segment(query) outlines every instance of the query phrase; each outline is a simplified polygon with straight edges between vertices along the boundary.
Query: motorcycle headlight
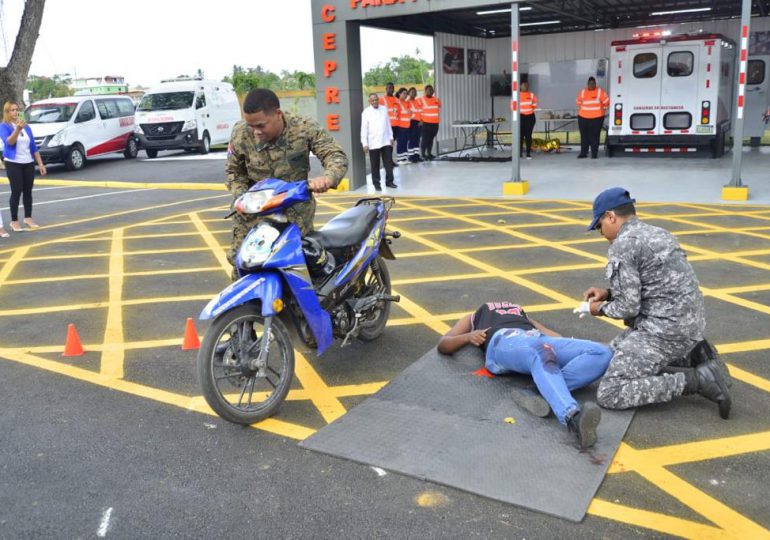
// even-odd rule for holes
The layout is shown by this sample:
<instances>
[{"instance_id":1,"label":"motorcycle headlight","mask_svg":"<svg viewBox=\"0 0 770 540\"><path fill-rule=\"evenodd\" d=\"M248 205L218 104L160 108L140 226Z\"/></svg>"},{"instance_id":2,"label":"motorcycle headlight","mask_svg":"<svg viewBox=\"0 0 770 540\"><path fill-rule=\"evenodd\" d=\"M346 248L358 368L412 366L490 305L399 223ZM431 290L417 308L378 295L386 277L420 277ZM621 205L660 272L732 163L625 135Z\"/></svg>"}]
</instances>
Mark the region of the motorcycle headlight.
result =
<instances>
[{"instance_id":1,"label":"motorcycle headlight","mask_svg":"<svg viewBox=\"0 0 770 540\"><path fill-rule=\"evenodd\" d=\"M197 129L197 121L196 119L186 120L182 128L182 131L188 131Z\"/></svg>"},{"instance_id":2,"label":"motorcycle headlight","mask_svg":"<svg viewBox=\"0 0 770 540\"><path fill-rule=\"evenodd\" d=\"M277 229L266 223L262 223L250 232L245 239L240 248L239 255L244 266L248 268L260 265L265 262L270 255L274 244L280 234Z\"/></svg>"},{"instance_id":3,"label":"motorcycle headlight","mask_svg":"<svg viewBox=\"0 0 770 540\"><path fill-rule=\"evenodd\" d=\"M234 206L240 213L247 214L256 214L279 206L287 196L287 193L282 193L274 196L274 190L260 190L262 191L247 192L242 195L235 201Z\"/></svg>"},{"instance_id":4,"label":"motorcycle headlight","mask_svg":"<svg viewBox=\"0 0 770 540\"><path fill-rule=\"evenodd\" d=\"M140 135L144 134L144 132L140 125L139 124L135 124L134 129L135 130L133 130L135 134Z\"/></svg>"},{"instance_id":5,"label":"motorcycle headlight","mask_svg":"<svg viewBox=\"0 0 770 540\"><path fill-rule=\"evenodd\" d=\"M61 130L58 132L49 140L48 145L49 147L60 146L63 144L64 137L65 133L65 130Z\"/></svg>"}]
</instances>

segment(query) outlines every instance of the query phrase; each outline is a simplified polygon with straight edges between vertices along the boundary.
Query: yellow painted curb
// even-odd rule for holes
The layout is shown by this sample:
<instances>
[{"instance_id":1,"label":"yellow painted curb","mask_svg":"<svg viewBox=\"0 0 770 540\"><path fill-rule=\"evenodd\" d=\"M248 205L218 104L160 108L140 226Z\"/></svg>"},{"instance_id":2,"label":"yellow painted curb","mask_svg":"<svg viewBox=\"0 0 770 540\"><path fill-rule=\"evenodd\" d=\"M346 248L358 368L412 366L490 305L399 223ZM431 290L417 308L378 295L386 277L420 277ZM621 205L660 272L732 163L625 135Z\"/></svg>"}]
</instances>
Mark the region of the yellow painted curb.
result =
<instances>
[{"instance_id":1,"label":"yellow painted curb","mask_svg":"<svg viewBox=\"0 0 770 540\"><path fill-rule=\"evenodd\" d=\"M503 186L503 195L526 195L529 190L529 185L528 181L524 180L517 182L505 182Z\"/></svg>"},{"instance_id":2,"label":"yellow painted curb","mask_svg":"<svg viewBox=\"0 0 770 540\"><path fill-rule=\"evenodd\" d=\"M737 187L723 186L722 191L722 200L740 201L744 201L748 200L749 196L749 187L747 186Z\"/></svg>"},{"instance_id":3,"label":"yellow painted curb","mask_svg":"<svg viewBox=\"0 0 770 540\"><path fill-rule=\"evenodd\" d=\"M190 190L221 191L227 191L223 183L185 182L168 183L166 182L152 182L108 181L91 181L77 180L57 179L35 178L35 185L80 187L103 188L144 189Z\"/></svg>"},{"instance_id":4,"label":"yellow painted curb","mask_svg":"<svg viewBox=\"0 0 770 540\"><path fill-rule=\"evenodd\" d=\"M336 188L331 189L330 191L341 192L350 191L349 183L349 179L347 178L343 178L338 184Z\"/></svg>"}]
</instances>

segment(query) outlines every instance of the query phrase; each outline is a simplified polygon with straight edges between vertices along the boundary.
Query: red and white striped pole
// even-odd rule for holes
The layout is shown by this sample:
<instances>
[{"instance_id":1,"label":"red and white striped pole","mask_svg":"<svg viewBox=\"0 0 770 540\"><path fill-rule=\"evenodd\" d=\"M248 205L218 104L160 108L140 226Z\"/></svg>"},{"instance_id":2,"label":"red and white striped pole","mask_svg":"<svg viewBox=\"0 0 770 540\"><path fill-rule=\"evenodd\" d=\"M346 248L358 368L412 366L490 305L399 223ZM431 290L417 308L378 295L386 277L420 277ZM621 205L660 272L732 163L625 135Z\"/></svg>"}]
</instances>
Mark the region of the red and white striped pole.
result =
<instances>
[{"instance_id":1,"label":"red and white striped pole","mask_svg":"<svg viewBox=\"0 0 770 540\"><path fill-rule=\"evenodd\" d=\"M521 146L520 133L519 94L519 29L519 3L511 3L511 76L512 80L511 91L511 104L512 120L511 124L512 158L512 182L521 182L520 167L520 150Z\"/></svg>"},{"instance_id":2,"label":"red and white striped pole","mask_svg":"<svg viewBox=\"0 0 770 540\"><path fill-rule=\"evenodd\" d=\"M742 10L740 32L739 69L739 75L737 89L737 98L736 121L733 132L733 162L732 177L728 187L742 187L741 171L743 139L746 72L748 57L748 47L750 31L751 4L751 0L742 0Z\"/></svg>"}]
</instances>

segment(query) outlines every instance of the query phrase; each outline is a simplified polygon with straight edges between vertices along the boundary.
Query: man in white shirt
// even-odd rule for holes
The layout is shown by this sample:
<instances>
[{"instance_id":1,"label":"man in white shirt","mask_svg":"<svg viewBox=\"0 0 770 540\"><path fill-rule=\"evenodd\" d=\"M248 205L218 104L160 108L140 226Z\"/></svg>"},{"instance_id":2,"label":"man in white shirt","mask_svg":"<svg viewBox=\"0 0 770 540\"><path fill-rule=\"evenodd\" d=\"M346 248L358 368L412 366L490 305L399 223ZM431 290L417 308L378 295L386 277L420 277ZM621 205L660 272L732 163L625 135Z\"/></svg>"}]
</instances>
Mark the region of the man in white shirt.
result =
<instances>
[{"instance_id":1,"label":"man in white shirt","mask_svg":"<svg viewBox=\"0 0 770 540\"><path fill-rule=\"evenodd\" d=\"M381 192L380 163L381 157L386 173L386 187L397 188L394 182L392 153L393 149L393 134L387 110L379 105L379 100L376 93L371 93L369 97L369 106L362 112L361 135L361 141L364 152L369 154L371 166L372 181L376 190Z\"/></svg>"}]
</instances>

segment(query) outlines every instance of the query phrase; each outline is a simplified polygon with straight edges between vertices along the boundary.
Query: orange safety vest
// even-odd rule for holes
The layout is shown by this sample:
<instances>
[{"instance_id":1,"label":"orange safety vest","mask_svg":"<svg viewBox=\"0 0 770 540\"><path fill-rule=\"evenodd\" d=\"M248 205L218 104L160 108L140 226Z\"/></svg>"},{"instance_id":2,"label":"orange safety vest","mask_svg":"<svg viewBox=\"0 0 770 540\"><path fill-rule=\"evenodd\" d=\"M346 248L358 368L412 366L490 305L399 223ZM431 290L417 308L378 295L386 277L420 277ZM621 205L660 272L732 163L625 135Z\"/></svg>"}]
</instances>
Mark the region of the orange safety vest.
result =
<instances>
[{"instance_id":1,"label":"orange safety vest","mask_svg":"<svg viewBox=\"0 0 770 540\"><path fill-rule=\"evenodd\" d=\"M428 124L438 124L440 115L441 103L441 99L434 97L429 98L424 95L421 99L421 121Z\"/></svg>"},{"instance_id":2,"label":"orange safety vest","mask_svg":"<svg viewBox=\"0 0 770 540\"><path fill-rule=\"evenodd\" d=\"M537 98L535 94L531 92L520 92L520 111L521 115L533 115L537 108Z\"/></svg>"},{"instance_id":3,"label":"orange safety vest","mask_svg":"<svg viewBox=\"0 0 770 540\"><path fill-rule=\"evenodd\" d=\"M411 120L420 122L421 116L421 107L419 99L415 98L416 99L411 99L406 103L408 103L412 113Z\"/></svg>"},{"instance_id":4,"label":"orange safety vest","mask_svg":"<svg viewBox=\"0 0 770 540\"><path fill-rule=\"evenodd\" d=\"M397 126L398 114L399 110L397 105L400 100L394 96L386 96L379 98L380 105L386 106L388 112L388 116L390 120L391 126Z\"/></svg>"},{"instance_id":5,"label":"orange safety vest","mask_svg":"<svg viewBox=\"0 0 770 540\"><path fill-rule=\"evenodd\" d=\"M583 118L590 119L601 118L605 116L609 103L609 95L598 86L592 91L586 88L582 89L579 93L576 100L578 108L578 116Z\"/></svg>"},{"instance_id":6,"label":"orange safety vest","mask_svg":"<svg viewBox=\"0 0 770 540\"><path fill-rule=\"evenodd\" d=\"M398 103L396 104L398 115L397 119L393 125L403 128L409 128L411 120L412 113L411 112L411 108L408 101L404 100L398 100Z\"/></svg>"}]
</instances>

